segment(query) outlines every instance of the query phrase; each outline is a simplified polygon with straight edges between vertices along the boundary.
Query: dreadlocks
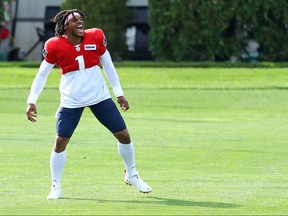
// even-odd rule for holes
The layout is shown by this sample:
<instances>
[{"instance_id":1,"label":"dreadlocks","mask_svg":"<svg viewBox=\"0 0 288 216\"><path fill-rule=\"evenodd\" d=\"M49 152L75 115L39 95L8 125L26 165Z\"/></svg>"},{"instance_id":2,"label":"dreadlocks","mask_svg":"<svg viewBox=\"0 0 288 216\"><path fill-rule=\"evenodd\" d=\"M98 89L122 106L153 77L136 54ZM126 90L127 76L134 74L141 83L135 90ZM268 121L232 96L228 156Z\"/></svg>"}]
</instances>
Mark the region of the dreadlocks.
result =
<instances>
[{"instance_id":1,"label":"dreadlocks","mask_svg":"<svg viewBox=\"0 0 288 216\"><path fill-rule=\"evenodd\" d=\"M70 14L72 14L74 18L74 13L79 13L80 15L83 19L87 19L88 17L84 13L77 9L72 9L70 10L64 10L58 13L58 14L51 20L56 23L55 30L55 36L60 37L65 34L64 25L65 25L65 21Z\"/></svg>"}]
</instances>

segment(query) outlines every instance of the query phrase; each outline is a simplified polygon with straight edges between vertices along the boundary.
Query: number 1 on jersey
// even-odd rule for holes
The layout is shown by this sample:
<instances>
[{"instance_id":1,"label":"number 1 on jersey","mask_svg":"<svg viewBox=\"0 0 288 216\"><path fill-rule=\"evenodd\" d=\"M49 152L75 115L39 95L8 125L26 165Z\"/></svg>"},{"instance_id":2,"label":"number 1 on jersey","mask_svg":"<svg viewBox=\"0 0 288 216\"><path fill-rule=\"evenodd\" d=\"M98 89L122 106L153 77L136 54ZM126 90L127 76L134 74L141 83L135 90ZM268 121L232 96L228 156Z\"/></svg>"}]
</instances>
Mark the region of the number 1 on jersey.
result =
<instances>
[{"instance_id":1,"label":"number 1 on jersey","mask_svg":"<svg viewBox=\"0 0 288 216\"><path fill-rule=\"evenodd\" d=\"M81 56L78 56L74 59L78 61L79 69L80 70L85 69L85 64L83 55L79 55Z\"/></svg>"}]
</instances>

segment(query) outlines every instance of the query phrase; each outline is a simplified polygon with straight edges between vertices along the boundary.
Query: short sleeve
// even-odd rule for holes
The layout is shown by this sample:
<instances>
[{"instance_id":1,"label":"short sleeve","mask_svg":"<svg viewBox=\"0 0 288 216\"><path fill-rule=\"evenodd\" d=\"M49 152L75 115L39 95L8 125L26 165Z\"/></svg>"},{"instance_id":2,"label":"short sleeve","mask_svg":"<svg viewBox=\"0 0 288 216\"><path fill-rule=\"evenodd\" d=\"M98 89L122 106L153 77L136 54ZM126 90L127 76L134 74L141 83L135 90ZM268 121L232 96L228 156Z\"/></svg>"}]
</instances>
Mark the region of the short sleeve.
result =
<instances>
[{"instance_id":1,"label":"short sleeve","mask_svg":"<svg viewBox=\"0 0 288 216\"><path fill-rule=\"evenodd\" d=\"M42 54L44 58L48 63L52 64L56 64L57 60L57 58L54 53L53 50L54 50L54 46L52 45L54 45L52 41L49 40L45 42L44 48L42 52Z\"/></svg>"},{"instance_id":2,"label":"short sleeve","mask_svg":"<svg viewBox=\"0 0 288 216\"><path fill-rule=\"evenodd\" d=\"M98 49L100 56L104 54L106 50L107 44L107 38L105 36L104 32L100 29L96 32L97 34Z\"/></svg>"}]
</instances>

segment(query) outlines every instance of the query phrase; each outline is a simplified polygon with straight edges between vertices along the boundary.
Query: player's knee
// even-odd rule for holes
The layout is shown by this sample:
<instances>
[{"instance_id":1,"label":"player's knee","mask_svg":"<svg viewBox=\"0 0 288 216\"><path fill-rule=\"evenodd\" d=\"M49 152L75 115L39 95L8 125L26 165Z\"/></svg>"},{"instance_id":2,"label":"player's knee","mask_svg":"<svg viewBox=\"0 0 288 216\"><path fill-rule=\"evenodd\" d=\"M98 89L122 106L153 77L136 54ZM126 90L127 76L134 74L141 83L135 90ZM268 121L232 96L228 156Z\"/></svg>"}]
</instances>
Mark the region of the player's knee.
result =
<instances>
[{"instance_id":1,"label":"player's knee","mask_svg":"<svg viewBox=\"0 0 288 216\"><path fill-rule=\"evenodd\" d=\"M58 153L63 152L65 150L68 143L70 139L70 138L63 137L57 136L55 142L54 151Z\"/></svg>"},{"instance_id":2,"label":"player's knee","mask_svg":"<svg viewBox=\"0 0 288 216\"><path fill-rule=\"evenodd\" d=\"M128 144L132 142L131 141L130 135L127 129L124 129L124 130L114 133L114 135L120 143L124 144Z\"/></svg>"}]
</instances>

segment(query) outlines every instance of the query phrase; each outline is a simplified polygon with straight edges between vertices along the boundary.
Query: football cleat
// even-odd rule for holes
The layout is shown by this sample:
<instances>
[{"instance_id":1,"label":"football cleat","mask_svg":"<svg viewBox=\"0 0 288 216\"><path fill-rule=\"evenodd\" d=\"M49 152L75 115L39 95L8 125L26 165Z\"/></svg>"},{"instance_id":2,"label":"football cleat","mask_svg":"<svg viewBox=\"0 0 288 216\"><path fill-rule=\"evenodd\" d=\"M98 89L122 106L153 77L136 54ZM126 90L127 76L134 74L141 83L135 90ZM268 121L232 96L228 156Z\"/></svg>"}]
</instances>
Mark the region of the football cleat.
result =
<instances>
[{"instance_id":1,"label":"football cleat","mask_svg":"<svg viewBox=\"0 0 288 216\"><path fill-rule=\"evenodd\" d=\"M61 189L60 187L51 187L51 190L48 196L47 195L47 199L59 199L61 195L62 190Z\"/></svg>"},{"instance_id":2,"label":"football cleat","mask_svg":"<svg viewBox=\"0 0 288 216\"><path fill-rule=\"evenodd\" d=\"M153 190L152 189L147 183L142 180L138 174L133 176L129 177L125 174L124 182L128 185L133 186L138 189L141 193L149 193ZM126 173L125 169L124 172Z\"/></svg>"}]
</instances>

